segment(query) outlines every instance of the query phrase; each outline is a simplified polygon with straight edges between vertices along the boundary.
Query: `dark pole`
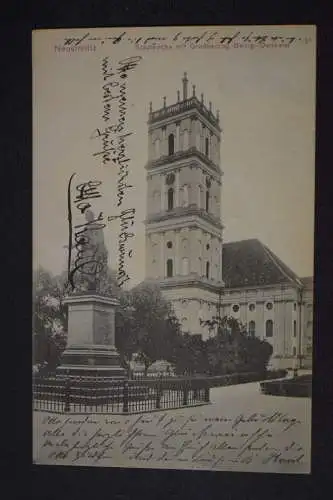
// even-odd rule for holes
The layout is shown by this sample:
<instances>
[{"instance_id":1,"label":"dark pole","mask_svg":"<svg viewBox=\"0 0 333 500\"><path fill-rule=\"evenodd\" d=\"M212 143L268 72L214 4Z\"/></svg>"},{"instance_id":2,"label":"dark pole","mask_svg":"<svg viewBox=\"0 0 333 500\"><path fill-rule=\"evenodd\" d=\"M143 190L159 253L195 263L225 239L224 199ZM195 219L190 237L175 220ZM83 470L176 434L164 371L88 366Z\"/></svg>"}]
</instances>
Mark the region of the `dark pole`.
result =
<instances>
[{"instance_id":1,"label":"dark pole","mask_svg":"<svg viewBox=\"0 0 333 500\"><path fill-rule=\"evenodd\" d=\"M300 289L299 296L300 300L299 307L300 305L299 312L299 334L298 345L299 365L299 369L303 368L302 367L302 355L301 351L302 347L302 313L303 293L303 289Z\"/></svg>"},{"instance_id":2,"label":"dark pole","mask_svg":"<svg viewBox=\"0 0 333 500\"><path fill-rule=\"evenodd\" d=\"M221 310L222 294L222 287L220 287L219 292L218 310L218 322L220 323L218 323L220 326L221 318Z\"/></svg>"},{"instance_id":3,"label":"dark pole","mask_svg":"<svg viewBox=\"0 0 333 500\"><path fill-rule=\"evenodd\" d=\"M221 315L222 301L222 297L224 289L222 285L219 289L218 307L218 333L220 328L221 329L222 318Z\"/></svg>"}]
</instances>

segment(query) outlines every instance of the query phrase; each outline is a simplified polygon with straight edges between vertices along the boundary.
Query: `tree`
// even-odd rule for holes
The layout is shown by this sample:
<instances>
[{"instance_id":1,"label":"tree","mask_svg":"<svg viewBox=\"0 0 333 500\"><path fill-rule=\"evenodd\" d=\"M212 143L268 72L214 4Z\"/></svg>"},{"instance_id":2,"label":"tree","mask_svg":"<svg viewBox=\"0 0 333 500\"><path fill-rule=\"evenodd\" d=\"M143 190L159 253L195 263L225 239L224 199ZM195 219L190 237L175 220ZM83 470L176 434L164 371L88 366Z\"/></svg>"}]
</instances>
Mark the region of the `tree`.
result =
<instances>
[{"instance_id":1,"label":"tree","mask_svg":"<svg viewBox=\"0 0 333 500\"><path fill-rule=\"evenodd\" d=\"M58 279L41 267L33 274L33 287L34 291L33 302L33 352L34 362L38 364L47 363L50 370L56 367L59 361L61 354L65 347L66 341L67 309L62 300L62 290Z\"/></svg>"},{"instance_id":2,"label":"tree","mask_svg":"<svg viewBox=\"0 0 333 500\"><path fill-rule=\"evenodd\" d=\"M209 373L209 366L207 358L207 342L202 340L201 336L193 335L186 333L182 337L182 342L178 345L176 363L176 373L185 374L189 375L197 373L203 374L205 373Z\"/></svg>"},{"instance_id":3,"label":"tree","mask_svg":"<svg viewBox=\"0 0 333 500\"><path fill-rule=\"evenodd\" d=\"M270 357L272 353L272 346L267 342L251 336L248 334L246 326L237 319L230 316L220 317L214 316L211 320L200 322L211 331L213 329L218 330L216 336L207 340L207 356L211 374L219 374L241 372L261 372L265 371Z\"/></svg>"},{"instance_id":4,"label":"tree","mask_svg":"<svg viewBox=\"0 0 333 500\"><path fill-rule=\"evenodd\" d=\"M120 306L116 316L116 346L120 353L123 362L127 367L134 353L138 354L136 359L144 363L146 375L150 365L156 361L162 359L175 363L177 356L178 348L182 341L179 323L173 312L171 305L163 298L158 285L144 282L129 291L123 292L120 297Z\"/></svg>"},{"instance_id":5,"label":"tree","mask_svg":"<svg viewBox=\"0 0 333 500\"><path fill-rule=\"evenodd\" d=\"M63 300L67 293L67 272L65 271L55 277L49 272L40 266L33 274L33 288L34 292L33 301L33 353L34 363L40 364L47 363L49 370L53 370L60 362L61 356L66 346L67 340L67 308ZM107 296L118 296L120 290L116 282L116 273L109 268L104 278L102 293Z\"/></svg>"}]
</instances>

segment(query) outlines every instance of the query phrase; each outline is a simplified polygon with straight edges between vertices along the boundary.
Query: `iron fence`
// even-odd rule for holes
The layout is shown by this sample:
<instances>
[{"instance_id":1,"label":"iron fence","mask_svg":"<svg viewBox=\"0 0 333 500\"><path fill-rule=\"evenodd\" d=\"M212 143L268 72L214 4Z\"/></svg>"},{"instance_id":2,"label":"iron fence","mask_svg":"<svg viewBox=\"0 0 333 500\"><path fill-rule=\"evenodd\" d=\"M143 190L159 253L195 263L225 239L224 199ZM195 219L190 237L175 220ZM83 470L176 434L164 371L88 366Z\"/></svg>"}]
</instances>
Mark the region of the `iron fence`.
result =
<instances>
[{"instance_id":1,"label":"iron fence","mask_svg":"<svg viewBox=\"0 0 333 500\"><path fill-rule=\"evenodd\" d=\"M37 410L62 413L109 413L126 414L180 408L210 403L210 388L265 380L283 378L287 373L283 370L273 372L257 373L253 372L213 376L200 375L167 377L163 376L143 377L141 376L123 380L117 380L110 378L82 376L78 377L55 375L35 375L33 379L33 408Z\"/></svg>"},{"instance_id":2,"label":"iron fence","mask_svg":"<svg viewBox=\"0 0 333 500\"><path fill-rule=\"evenodd\" d=\"M209 403L210 399L209 390L209 384L203 380L187 379L170 380L165 379L125 380L117 380L109 378L96 377L61 377L57 376L49 377L35 377L33 381L33 408L37 410L61 413L103 413L127 414L179 408Z\"/></svg>"}]
</instances>

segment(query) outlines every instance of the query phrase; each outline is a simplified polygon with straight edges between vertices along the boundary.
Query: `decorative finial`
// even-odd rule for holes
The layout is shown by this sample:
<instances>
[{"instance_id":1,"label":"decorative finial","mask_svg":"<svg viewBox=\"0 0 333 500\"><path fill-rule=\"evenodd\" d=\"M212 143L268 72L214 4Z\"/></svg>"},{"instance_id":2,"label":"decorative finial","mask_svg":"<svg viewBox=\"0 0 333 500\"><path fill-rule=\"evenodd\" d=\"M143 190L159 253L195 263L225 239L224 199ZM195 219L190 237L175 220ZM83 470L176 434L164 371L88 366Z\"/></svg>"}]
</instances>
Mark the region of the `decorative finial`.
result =
<instances>
[{"instance_id":1,"label":"decorative finial","mask_svg":"<svg viewBox=\"0 0 333 500\"><path fill-rule=\"evenodd\" d=\"M217 110L216 115L217 120L219 123L220 117L220 112L221 111Z\"/></svg>"},{"instance_id":2,"label":"decorative finial","mask_svg":"<svg viewBox=\"0 0 333 500\"><path fill-rule=\"evenodd\" d=\"M193 93L193 97L195 97L196 93L196 85L192 85Z\"/></svg>"},{"instance_id":3,"label":"decorative finial","mask_svg":"<svg viewBox=\"0 0 333 500\"><path fill-rule=\"evenodd\" d=\"M180 92L181 91L177 90L177 102L180 102Z\"/></svg>"},{"instance_id":4,"label":"decorative finial","mask_svg":"<svg viewBox=\"0 0 333 500\"><path fill-rule=\"evenodd\" d=\"M183 100L185 100L187 99L188 83L187 74L188 73L184 72L184 76L182 80L183 84Z\"/></svg>"},{"instance_id":5,"label":"decorative finial","mask_svg":"<svg viewBox=\"0 0 333 500\"><path fill-rule=\"evenodd\" d=\"M152 113L152 103L150 100L149 107L149 112Z\"/></svg>"},{"instance_id":6,"label":"decorative finial","mask_svg":"<svg viewBox=\"0 0 333 500\"><path fill-rule=\"evenodd\" d=\"M205 94L201 93L201 102L203 105L204 101L204 95Z\"/></svg>"},{"instance_id":7,"label":"decorative finial","mask_svg":"<svg viewBox=\"0 0 333 500\"><path fill-rule=\"evenodd\" d=\"M165 109L166 106L166 98L164 95L163 100L163 105Z\"/></svg>"},{"instance_id":8,"label":"decorative finial","mask_svg":"<svg viewBox=\"0 0 333 500\"><path fill-rule=\"evenodd\" d=\"M212 103L213 102L209 101L209 111L212 112Z\"/></svg>"}]
</instances>

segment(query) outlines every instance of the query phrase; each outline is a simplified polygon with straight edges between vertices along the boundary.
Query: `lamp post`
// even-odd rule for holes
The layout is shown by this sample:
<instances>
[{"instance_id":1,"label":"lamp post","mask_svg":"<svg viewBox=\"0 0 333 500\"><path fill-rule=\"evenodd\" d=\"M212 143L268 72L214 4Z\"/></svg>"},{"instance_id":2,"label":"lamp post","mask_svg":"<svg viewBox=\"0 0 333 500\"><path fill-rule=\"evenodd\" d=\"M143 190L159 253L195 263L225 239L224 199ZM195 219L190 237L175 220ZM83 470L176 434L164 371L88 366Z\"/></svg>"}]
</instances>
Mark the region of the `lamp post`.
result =
<instances>
[{"instance_id":1,"label":"lamp post","mask_svg":"<svg viewBox=\"0 0 333 500\"><path fill-rule=\"evenodd\" d=\"M219 288L218 306L218 324L220 327L221 319L221 312L222 296L222 287Z\"/></svg>"},{"instance_id":2,"label":"lamp post","mask_svg":"<svg viewBox=\"0 0 333 500\"><path fill-rule=\"evenodd\" d=\"M222 325L222 317L221 313L222 305L222 297L224 293L224 287L221 283L221 285L219 288L218 296L217 315L218 326L217 327L217 334Z\"/></svg>"}]
</instances>

